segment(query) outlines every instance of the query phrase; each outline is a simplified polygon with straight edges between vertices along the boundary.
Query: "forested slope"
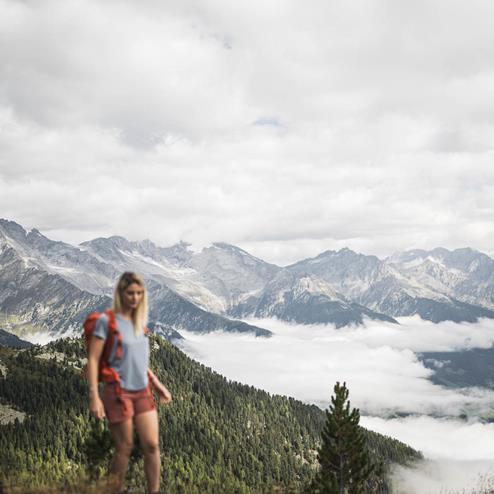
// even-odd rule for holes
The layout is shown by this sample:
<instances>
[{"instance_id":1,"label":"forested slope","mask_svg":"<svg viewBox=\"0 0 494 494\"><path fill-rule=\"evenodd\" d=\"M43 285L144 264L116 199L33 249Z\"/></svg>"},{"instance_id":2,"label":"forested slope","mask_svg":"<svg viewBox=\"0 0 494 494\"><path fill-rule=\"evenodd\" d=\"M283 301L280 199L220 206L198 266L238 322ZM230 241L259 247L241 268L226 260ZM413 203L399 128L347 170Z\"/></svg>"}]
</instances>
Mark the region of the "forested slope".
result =
<instances>
[{"instance_id":1,"label":"forested slope","mask_svg":"<svg viewBox=\"0 0 494 494\"><path fill-rule=\"evenodd\" d=\"M168 405L159 405L163 482L168 492L206 493L211 492L271 492L277 485L284 492L295 492L311 478L317 465L316 452L325 417L323 411L294 399L268 393L250 386L231 381L185 355L180 349L155 335L151 335L151 367L173 394L173 402ZM95 477L103 473L111 453L107 427L90 417L88 411L87 386L80 373L85 353L82 339L61 339L44 346L36 346L22 350L0 347L0 355L5 377L0 378L0 401L26 413L25 419L0 426L0 471L5 485L44 485L75 481L89 473ZM373 433L368 433L368 444L378 457L388 462L406 463L421 455L398 441ZM144 486L142 459L137 446L134 451L128 478L130 485ZM95 444L102 445L96 449L101 458L94 457ZM335 383L328 383L328 403L331 386Z\"/></svg>"}]
</instances>

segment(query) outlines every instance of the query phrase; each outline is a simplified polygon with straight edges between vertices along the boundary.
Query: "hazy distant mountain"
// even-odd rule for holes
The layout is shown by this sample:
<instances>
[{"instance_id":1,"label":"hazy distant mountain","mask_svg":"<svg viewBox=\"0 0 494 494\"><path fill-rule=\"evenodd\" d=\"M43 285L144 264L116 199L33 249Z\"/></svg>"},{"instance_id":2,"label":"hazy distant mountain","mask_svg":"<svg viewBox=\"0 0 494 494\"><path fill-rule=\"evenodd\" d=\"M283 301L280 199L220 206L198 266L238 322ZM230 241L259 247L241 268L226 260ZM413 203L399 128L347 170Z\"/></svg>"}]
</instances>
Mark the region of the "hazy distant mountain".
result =
<instances>
[{"instance_id":1,"label":"hazy distant mountain","mask_svg":"<svg viewBox=\"0 0 494 494\"><path fill-rule=\"evenodd\" d=\"M109 263L119 272L126 270L133 270L140 273L148 279L152 279L169 287L193 303L206 310L218 313L222 313L250 292L263 288L266 282L281 268L265 262L249 254L240 248L224 243L215 243L197 253L189 250L190 244L182 242L166 248L159 247L149 240L141 242L131 242L121 237L111 237L107 238L99 238L79 245L102 261Z\"/></svg>"},{"instance_id":2,"label":"hazy distant mountain","mask_svg":"<svg viewBox=\"0 0 494 494\"><path fill-rule=\"evenodd\" d=\"M460 301L474 305L480 305L489 309L494 309L494 260L485 254L469 248L456 249L452 251L442 248L437 248L430 251L418 250L412 250L401 253L397 253L387 259L388 263L397 266L406 276L415 280L422 285L440 293L447 295Z\"/></svg>"},{"instance_id":3,"label":"hazy distant mountain","mask_svg":"<svg viewBox=\"0 0 494 494\"><path fill-rule=\"evenodd\" d=\"M456 292L441 290L438 283L425 282L426 275L415 266L415 271L397 255L382 261L375 256L359 254L347 248L336 251L326 251L314 258L302 260L285 268L295 273L311 273L331 284L334 288L348 298L373 310L393 317L419 315L424 319L439 322L444 320L463 321L474 321L481 317L494 318L494 312L487 307L482 307L480 303L474 304L465 302L456 298ZM452 267L451 272L442 272L443 280L451 280L459 275ZM408 260L407 253L403 253L404 259ZM425 264L424 271L428 268Z\"/></svg>"},{"instance_id":4,"label":"hazy distant mountain","mask_svg":"<svg viewBox=\"0 0 494 494\"><path fill-rule=\"evenodd\" d=\"M160 249L150 242L129 242L123 238L97 239L84 245L82 250L64 243L51 241L35 230L27 232L15 222L0 220L0 310L4 315L6 327L20 335L39 331L48 332L53 335L80 332L82 323L86 315L92 310L102 311L111 305L111 297L116 279L123 270L134 270L144 275L150 286L150 317L153 322L158 322L175 328L203 332L218 330L242 332L251 332L260 336L268 336L272 334L267 330L205 311L173 290L168 285L191 287L192 283L175 283L188 268L181 268L164 258ZM198 292L206 293L207 289L197 284Z\"/></svg>"},{"instance_id":5,"label":"hazy distant mountain","mask_svg":"<svg viewBox=\"0 0 494 494\"><path fill-rule=\"evenodd\" d=\"M430 378L434 383L449 387L460 387L458 388L478 386L494 389L494 348L478 348L474 349L451 352L422 352L417 355L424 365L435 372Z\"/></svg>"},{"instance_id":6,"label":"hazy distant mountain","mask_svg":"<svg viewBox=\"0 0 494 494\"><path fill-rule=\"evenodd\" d=\"M205 310L220 313L224 307L224 302L207 288L201 280L201 274L186 264L193 253L187 249L189 245L183 242L169 248L162 248L147 240L140 242L131 242L122 237L114 236L107 238L99 238L86 242L81 243L80 247L101 261L110 264L115 270L116 274L115 279L111 280L111 285L113 286L119 274L124 271L134 271L139 273L147 280L153 280L166 286L194 304Z\"/></svg>"},{"instance_id":7,"label":"hazy distant mountain","mask_svg":"<svg viewBox=\"0 0 494 494\"><path fill-rule=\"evenodd\" d=\"M203 333L221 330L229 332L252 332L257 336L271 336L271 332L265 329L250 325L241 321L235 321L223 316L206 311L196 306L165 286L157 283L151 280L147 282L150 304L149 316L151 320L160 322L173 328L178 330L183 329L196 332Z\"/></svg>"},{"instance_id":8,"label":"hazy distant mountain","mask_svg":"<svg viewBox=\"0 0 494 494\"><path fill-rule=\"evenodd\" d=\"M179 341L184 339L182 335L177 331L169 326L167 326L162 323L158 323L150 322L147 326L151 332L175 344Z\"/></svg>"},{"instance_id":9,"label":"hazy distant mountain","mask_svg":"<svg viewBox=\"0 0 494 494\"><path fill-rule=\"evenodd\" d=\"M298 274L286 269L281 269L273 279L268 282L263 290L257 295L253 295L242 303L230 309L229 314L238 317L249 316L260 317L272 317L304 324L321 323L331 323L338 327L354 324L362 324L364 317L397 323L393 318L370 310L363 306L349 300L325 281L313 275L307 274Z\"/></svg>"},{"instance_id":10,"label":"hazy distant mountain","mask_svg":"<svg viewBox=\"0 0 494 494\"><path fill-rule=\"evenodd\" d=\"M151 299L150 314L153 321L176 330L185 329L196 331L250 331L256 334L269 335L268 331L230 319L247 316L266 317L272 316L300 323L331 323L339 327L349 324L361 324L366 318L395 322L394 317L416 315L435 322L446 320L473 321L480 317L494 318L494 261L489 256L468 248L451 251L439 248L430 251L414 250L397 253L383 260L371 255L363 255L346 248L336 251L326 251L313 258L303 260L283 268L266 262L231 244L216 242L198 252L191 249L191 245L183 241L168 247L159 247L149 240L131 241L119 236L93 239L76 246L50 240L35 229L28 232L14 221L0 220L0 312L7 312L10 321L18 329L23 327L48 328L53 332L64 332L78 328L88 308L107 307L117 278L124 269L141 273L149 284Z\"/></svg>"},{"instance_id":11,"label":"hazy distant mountain","mask_svg":"<svg viewBox=\"0 0 494 494\"><path fill-rule=\"evenodd\" d=\"M48 331L52 333L62 333L79 330L87 312L92 309L100 309L108 303L107 297L83 291L60 276L46 271L36 259L21 256L13 247L0 236L0 309L3 315L2 319L3 329L14 332L21 337L25 333L36 331Z\"/></svg>"},{"instance_id":12,"label":"hazy distant mountain","mask_svg":"<svg viewBox=\"0 0 494 494\"><path fill-rule=\"evenodd\" d=\"M34 228L28 233L20 224L0 218L0 249L9 248L14 250L18 258L22 260L25 268L35 267L47 273L59 276L82 290L97 294L109 294L114 280L119 274L111 264L101 262L94 256L79 248L63 242L50 240Z\"/></svg>"},{"instance_id":13,"label":"hazy distant mountain","mask_svg":"<svg viewBox=\"0 0 494 494\"><path fill-rule=\"evenodd\" d=\"M395 320L346 299L330 300L327 293L315 295L307 293L288 297L288 288L282 287L287 296L284 304L270 305L270 291L276 288L277 278L284 269L263 261L235 246L226 243L218 242L197 252L189 251L189 244L182 242L169 248L161 248L147 240L141 243L128 241L121 237L109 237L82 243L83 247L103 261L110 262L119 269L132 269L140 272L163 287L171 288L182 297L205 311L214 312L217 316L208 316L207 327L213 330L218 327L218 316L223 314L235 318L248 316L263 317L270 315L303 323L335 323L338 327L353 323L361 324L365 315L370 318L391 321ZM180 305L175 305L171 314L164 310L151 312L155 317L164 318L167 324L170 319L180 321ZM164 289L158 292L162 298L167 299L168 291ZM155 296L152 307L163 308ZM235 323L234 327L244 329L243 324Z\"/></svg>"},{"instance_id":14,"label":"hazy distant mountain","mask_svg":"<svg viewBox=\"0 0 494 494\"><path fill-rule=\"evenodd\" d=\"M255 257L238 247L222 242L217 242L191 257L187 264L201 274L201 282L213 293L223 301L223 310L227 310L243 300L251 294L263 289L267 282L283 268L263 261Z\"/></svg>"},{"instance_id":15,"label":"hazy distant mountain","mask_svg":"<svg viewBox=\"0 0 494 494\"><path fill-rule=\"evenodd\" d=\"M15 335L0 328L0 346L4 346L14 348L28 348L32 346L32 343L26 341L19 338Z\"/></svg>"}]
</instances>

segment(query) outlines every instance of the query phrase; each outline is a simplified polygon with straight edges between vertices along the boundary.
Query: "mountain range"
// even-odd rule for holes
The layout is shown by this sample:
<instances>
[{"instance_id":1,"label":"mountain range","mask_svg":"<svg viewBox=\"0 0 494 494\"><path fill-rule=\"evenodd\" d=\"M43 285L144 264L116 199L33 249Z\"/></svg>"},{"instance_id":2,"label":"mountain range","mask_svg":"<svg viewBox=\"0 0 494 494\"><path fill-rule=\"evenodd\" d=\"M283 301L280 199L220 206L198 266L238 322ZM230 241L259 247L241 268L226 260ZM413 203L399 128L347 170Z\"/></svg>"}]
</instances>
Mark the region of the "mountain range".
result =
<instances>
[{"instance_id":1,"label":"mountain range","mask_svg":"<svg viewBox=\"0 0 494 494\"><path fill-rule=\"evenodd\" d=\"M139 272L146 280L150 301L150 321L170 338L180 338L180 330L200 332L223 331L247 332L268 338L270 331L237 319L273 317L302 324L327 323L339 327L364 323L368 319L397 323L396 317L417 315L431 321L475 321L481 317L494 318L494 260L485 254L470 248L400 251L382 260L373 255L366 255L344 248L337 251L328 250L315 257L301 260L288 266L278 266L258 258L238 247L224 242L216 242L198 252L191 249L191 245L183 241L168 247L161 247L148 240L130 241L120 236L98 238L75 245L49 239L36 229L28 231L16 222L0 218L0 329L22 336L36 332L45 332L54 336L80 333L81 322L90 310L102 310L110 305L114 285L121 272L127 270Z\"/></svg>"}]
</instances>

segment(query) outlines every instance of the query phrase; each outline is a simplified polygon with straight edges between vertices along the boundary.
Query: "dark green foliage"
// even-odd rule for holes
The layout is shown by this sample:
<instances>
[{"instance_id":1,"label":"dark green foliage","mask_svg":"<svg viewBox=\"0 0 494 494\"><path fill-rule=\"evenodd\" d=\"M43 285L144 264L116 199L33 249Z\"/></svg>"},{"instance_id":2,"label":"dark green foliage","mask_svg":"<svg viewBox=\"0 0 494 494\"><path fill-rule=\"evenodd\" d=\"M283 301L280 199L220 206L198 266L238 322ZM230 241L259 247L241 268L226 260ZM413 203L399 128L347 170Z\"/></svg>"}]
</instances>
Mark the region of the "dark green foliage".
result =
<instances>
[{"instance_id":1,"label":"dark green foliage","mask_svg":"<svg viewBox=\"0 0 494 494\"><path fill-rule=\"evenodd\" d=\"M319 471L310 486L310 491L316 494L363 494L369 492L377 492L384 469L383 462L375 463L370 460L366 438L363 429L359 426L360 416L359 410L355 408L351 409L348 399L349 392L344 382L342 386L338 381L334 387L334 391L329 409L325 411L326 419L322 433L322 443L318 450L317 458L320 465Z\"/></svg>"},{"instance_id":2,"label":"dark green foliage","mask_svg":"<svg viewBox=\"0 0 494 494\"><path fill-rule=\"evenodd\" d=\"M112 439L107 421L92 419L91 417L89 430L83 445L83 452L90 480L97 480L107 473L109 465L111 459Z\"/></svg>"},{"instance_id":3,"label":"dark green foliage","mask_svg":"<svg viewBox=\"0 0 494 494\"><path fill-rule=\"evenodd\" d=\"M207 367L194 361L170 343L151 335L151 368L174 395L171 405L159 405L160 439L162 462L162 484L166 493L243 493L296 492L313 477L317 466L316 454L324 421L324 412L315 406L307 405L295 399L268 393L250 386L230 381ZM0 478L7 485L43 486L55 484L62 485L88 478L97 478L106 473L112 452L109 432L105 421L99 422L89 416L87 386L80 373L85 352L84 342L80 339L59 339L43 347L35 346L26 350L17 350L0 347L0 359L8 369L6 378L0 378L0 401L11 405L29 414L25 420L0 426ZM376 434L365 432L369 448L385 460L405 463L418 454L403 444ZM136 440L126 484L140 488L144 485L143 460ZM61 361L40 359L35 356L47 352L58 352L63 355Z\"/></svg>"}]
</instances>

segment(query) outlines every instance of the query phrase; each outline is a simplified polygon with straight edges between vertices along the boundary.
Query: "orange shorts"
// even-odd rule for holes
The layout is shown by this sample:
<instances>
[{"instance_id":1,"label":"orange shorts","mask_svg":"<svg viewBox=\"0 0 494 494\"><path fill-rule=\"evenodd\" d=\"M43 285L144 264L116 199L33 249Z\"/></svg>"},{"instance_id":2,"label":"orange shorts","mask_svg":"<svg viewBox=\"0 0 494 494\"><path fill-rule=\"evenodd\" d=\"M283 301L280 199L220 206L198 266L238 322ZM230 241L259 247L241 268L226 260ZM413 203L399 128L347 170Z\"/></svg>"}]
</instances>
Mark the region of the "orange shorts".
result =
<instances>
[{"instance_id":1,"label":"orange shorts","mask_svg":"<svg viewBox=\"0 0 494 494\"><path fill-rule=\"evenodd\" d=\"M122 402L118 398L115 391L115 383L105 383L102 399L106 416L110 423L116 423L124 421L137 415L157 408L153 395L149 393L147 388L142 390L134 391L122 389L121 397L126 405L125 410Z\"/></svg>"}]
</instances>

